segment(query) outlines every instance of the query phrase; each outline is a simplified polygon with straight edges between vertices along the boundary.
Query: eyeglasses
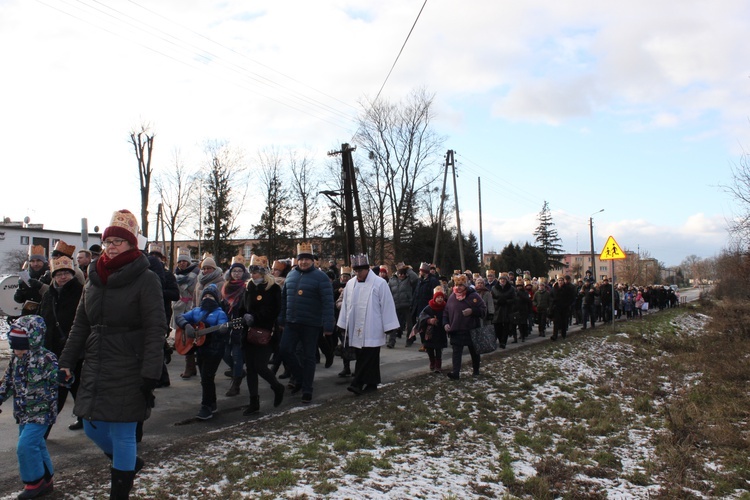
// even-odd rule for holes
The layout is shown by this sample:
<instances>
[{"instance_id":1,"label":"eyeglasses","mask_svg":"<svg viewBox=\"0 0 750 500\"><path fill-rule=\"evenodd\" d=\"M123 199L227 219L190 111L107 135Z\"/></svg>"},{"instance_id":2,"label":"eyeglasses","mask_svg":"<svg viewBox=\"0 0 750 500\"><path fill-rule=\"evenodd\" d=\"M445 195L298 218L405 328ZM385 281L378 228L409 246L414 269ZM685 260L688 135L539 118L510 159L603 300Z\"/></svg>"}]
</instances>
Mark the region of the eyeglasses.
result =
<instances>
[{"instance_id":1,"label":"eyeglasses","mask_svg":"<svg viewBox=\"0 0 750 500\"><path fill-rule=\"evenodd\" d=\"M113 246L115 247L119 247L128 240L116 238L114 239L106 240L102 242L102 246L105 247Z\"/></svg>"}]
</instances>

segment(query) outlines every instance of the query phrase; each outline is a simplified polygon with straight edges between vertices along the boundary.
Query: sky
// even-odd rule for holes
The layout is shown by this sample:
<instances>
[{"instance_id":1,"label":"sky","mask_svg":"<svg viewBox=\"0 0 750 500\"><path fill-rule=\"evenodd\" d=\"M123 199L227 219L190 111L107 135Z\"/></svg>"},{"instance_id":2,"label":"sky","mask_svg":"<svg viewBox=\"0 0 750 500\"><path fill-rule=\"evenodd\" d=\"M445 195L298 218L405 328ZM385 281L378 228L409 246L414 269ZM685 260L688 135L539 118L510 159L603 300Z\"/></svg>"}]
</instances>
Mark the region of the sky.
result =
<instances>
[{"instance_id":1,"label":"sky","mask_svg":"<svg viewBox=\"0 0 750 500\"><path fill-rule=\"evenodd\" d=\"M115 209L140 210L138 169L128 133L147 123L156 135L153 164L156 175L173 167L177 155L192 170L205 164L205 143L218 140L242 152L251 175L258 150L273 148L309 151L322 172L328 152L353 141L361 100L379 97L397 103L418 87L435 94L433 129L446 138L444 145L455 152L462 231L481 234L483 250L500 252L509 242L533 242L538 215L547 200L565 252L588 251L591 220L597 254L610 234L623 248L656 258L668 266L679 264L687 256L712 257L728 246L727 222L743 210L725 190L750 143L750 44L745 43L750 4L744 0L651 2L636 0L619 5L592 1L544 2L409 0L176 1L0 0L0 110L0 139L3 188L0 215L20 222L25 216L49 229L78 231L83 217L103 230ZM262 207L251 198L238 222L243 232L257 223Z\"/></svg>"}]
</instances>

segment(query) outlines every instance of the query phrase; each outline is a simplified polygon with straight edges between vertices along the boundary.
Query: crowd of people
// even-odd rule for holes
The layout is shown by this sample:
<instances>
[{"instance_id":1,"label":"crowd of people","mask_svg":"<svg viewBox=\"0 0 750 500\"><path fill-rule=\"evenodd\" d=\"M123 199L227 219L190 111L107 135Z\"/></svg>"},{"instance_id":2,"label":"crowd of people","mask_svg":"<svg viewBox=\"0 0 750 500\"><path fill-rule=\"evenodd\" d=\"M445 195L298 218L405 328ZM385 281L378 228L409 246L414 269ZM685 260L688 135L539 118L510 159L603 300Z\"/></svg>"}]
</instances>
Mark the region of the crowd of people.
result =
<instances>
[{"instance_id":1,"label":"crowd of people","mask_svg":"<svg viewBox=\"0 0 750 500\"><path fill-rule=\"evenodd\" d=\"M128 498L136 474L145 463L137 454L143 424L154 406L154 389L171 385L167 368L174 349L184 356L183 380L199 376L200 394L196 419L209 420L218 411L216 378L223 360L230 383L225 396L240 396L244 379L249 401L242 414L248 416L260 411L261 378L268 384L274 407L281 405L287 393L300 394L303 405L313 400L316 368L322 362L330 369L338 353L343 365L338 377L352 377L347 389L357 396L376 391L381 383L380 364L381 348L411 347L417 342L429 362L429 372L460 380L464 348L469 349L472 376L479 376L481 360L471 336L480 327L492 328L501 349L509 342L524 342L535 330L543 338L551 325L551 340L565 339L570 324L581 324L584 329L620 318L639 319L645 310L679 305L674 291L668 287L613 286L606 276L596 283L589 273L574 282L568 274L551 279L488 270L485 275L458 270L445 277L435 266L423 261L416 270L406 264L372 266L367 255L350 255L351 266L340 267L335 259L322 268L310 242L298 244L296 257L269 262L263 255L235 256L225 273L209 253L196 260L179 249L176 268L170 271L162 246L143 241L135 216L127 210L115 211L99 245L78 251L59 240L47 261L44 248L32 245L14 299L23 306L23 316L12 322L9 340L13 355L0 387L0 402L14 398L14 416L20 427L17 456L24 488L18 498L34 498L52 491L54 468L44 443L69 394L73 397L76 419L68 428L83 431L111 461L111 498ZM452 368L443 373L443 351L451 346Z\"/></svg>"}]
</instances>

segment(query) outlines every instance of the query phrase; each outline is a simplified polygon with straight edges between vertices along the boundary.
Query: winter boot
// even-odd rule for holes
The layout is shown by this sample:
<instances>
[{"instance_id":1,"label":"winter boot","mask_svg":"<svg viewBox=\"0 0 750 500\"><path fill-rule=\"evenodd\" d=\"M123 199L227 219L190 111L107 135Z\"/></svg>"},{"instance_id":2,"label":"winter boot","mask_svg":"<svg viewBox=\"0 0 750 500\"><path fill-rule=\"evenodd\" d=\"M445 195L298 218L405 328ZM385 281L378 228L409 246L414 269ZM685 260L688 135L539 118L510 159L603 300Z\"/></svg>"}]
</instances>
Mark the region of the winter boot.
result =
<instances>
[{"instance_id":1,"label":"winter boot","mask_svg":"<svg viewBox=\"0 0 750 500\"><path fill-rule=\"evenodd\" d=\"M188 379L192 377L197 375L195 355L194 351L185 355L185 367L184 372L179 376L184 379Z\"/></svg>"},{"instance_id":2,"label":"winter boot","mask_svg":"<svg viewBox=\"0 0 750 500\"><path fill-rule=\"evenodd\" d=\"M231 385L225 395L228 397L233 397L239 395L240 391L241 383L244 377L233 377Z\"/></svg>"},{"instance_id":3,"label":"winter boot","mask_svg":"<svg viewBox=\"0 0 750 500\"><path fill-rule=\"evenodd\" d=\"M436 358L435 360L434 373L439 374L443 372L441 372L442 366L442 359L440 358Z\"/></svg>"},{"instance_id":4,"label":"winter boot","mask_svg":"<svg viewBox=\"0 0 750 500\"><path fill-rule=\"evenodd\" d=\"M259 411L260 407L259 396L250 396L250 401L249 405L243 412L243 416L248 416Z\"/></svg>"},{"instance_id":5,"label":"winter boot","mask_svg":"<svg viewBox=\"0 0 750 500\"><path fill-rule=\"evenodd\" d=\"M278 407L282 403L285 390L284 385L280 383L276 383L278 384L272 387L274 394L274 404L273 402L274 407Z\"/></svg>"},{"instance_id":6,"label":"winter boot","mask_svg":"<svg viewBox=\"0 0 750 500\"><path fill-rule=\"evenodd\" d=\"M112 468L111 471L111 485L110 500L125 500L129 499L129 494L133 486L135 471L123 471Z\"/></svg>"},{"instance_id":7,"label":"winter boot","mask_svg":"<svg viewBox=\"0 0 750 500\"><path fill-rule=\"evenodd\" d=\"M137 474L144 467L145 463L145 462L141 457L137 456L136 455L135 466L135 471L133 471ZM113 459L113 455L108 453L104 453L109 459L111 462Z\"/></svg>"},{"instance_id":8,"label":"winter boot","mask_svg":"<svg viewBox=\"0 0 750 500\"><path fill-rule=\"evenodd\" d=\"M436 371L435 370L435 362L434 360L430 360L429 366L429 370L432 372Z\"/></svg>"}]
</instances>

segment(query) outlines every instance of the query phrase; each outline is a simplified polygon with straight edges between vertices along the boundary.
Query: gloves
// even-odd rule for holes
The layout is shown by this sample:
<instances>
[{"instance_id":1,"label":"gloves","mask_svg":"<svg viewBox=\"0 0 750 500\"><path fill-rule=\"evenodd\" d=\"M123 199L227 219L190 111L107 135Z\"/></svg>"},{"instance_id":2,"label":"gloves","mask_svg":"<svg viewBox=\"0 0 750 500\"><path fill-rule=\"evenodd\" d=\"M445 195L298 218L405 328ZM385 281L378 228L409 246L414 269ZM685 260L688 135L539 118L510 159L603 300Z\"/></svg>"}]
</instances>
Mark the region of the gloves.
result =
<instances>
[{"instance_id":1,"label":"gloves","mask_svg":"<svg viewBox=\"0 0 750 500\"><path fill-rule=\"evenodd\" d=\"M472 312L473 312L471 308L467 308L462 311L463 316L466 317L471 316Z\"/></svg>"},{"instance_id":2,"label":"gloves","mask_svg":"<svg viewBox=\"0 0 750 500\"><path fill-rule=\"evenodd\" d=\"M18 289L21 290L27 290L29 289L29 285L22 279L19 279L18 282Z\"/></svg>"},{"instance_id":3,"label":"gloves","mask_svg":"<svg viewBox=\"0 0 750 500\"><path fill-rule=\"evenodd\" d=\"M253 325L254 323L254 316L251 314L247 313L243 315L243 323L245 327L249 327Z\"/></svg>"},{"instance_id":4,"label":"gloves","mask_svg":"<svg viewBox=\"0 0 750 500\"><path fill-rule=\"evenodd\" d=\"M43 285L41 281L31 278L33 279L29 279L28 283L30 288L33 290L39 290L42 286Z\"/></svg>"},{"instance_id":5,"label":"gloves","mask_svg":"<svg viewBox=\"0 0 750 500\"><path fill-rule=\"evenodd\" d=\"M158 380L147 378L142 378L142 384L140 389L145 399L147 408L155 408L155 397L152 391L158 386Z\"/></svg>"},{"instance_id":6,"label":"gloves","mask_svg":"<svg viewBox=\"0 0 750 500\"><path fill-rule=\"evenodd\" d=\"M185 333L188 338L195 339L196 335L194 327L190 324L186 324L184 328Z\"/></svg>"}]
</instances>

